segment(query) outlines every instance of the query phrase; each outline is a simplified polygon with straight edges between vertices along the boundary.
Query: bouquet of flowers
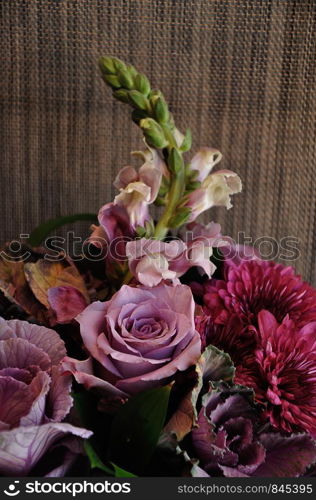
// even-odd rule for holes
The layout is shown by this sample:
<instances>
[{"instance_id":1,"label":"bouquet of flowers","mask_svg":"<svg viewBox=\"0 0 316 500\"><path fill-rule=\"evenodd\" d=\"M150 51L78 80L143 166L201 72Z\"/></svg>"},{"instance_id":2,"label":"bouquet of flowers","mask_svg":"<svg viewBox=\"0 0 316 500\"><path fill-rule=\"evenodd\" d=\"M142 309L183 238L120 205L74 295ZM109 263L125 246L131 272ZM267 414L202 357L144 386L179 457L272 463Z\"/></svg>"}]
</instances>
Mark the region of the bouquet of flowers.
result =
<instances>
[{"instance_id":1,"label":"bouquet of flowers","mask_svg":"<svg viewBox=\"0 0 316 500\"><path fill-rule=\"evenodd\" d=\"M100 62L103 80L111 87L114 97L132 107L132 119L144 135L144 150L131 153L142 162L141 167L126 166L118 172L114 185L119 190L113 201L102 207L79 256L56 249L49 232L64 223L79 219L89 219L90 214L60 218L43 223L31 235L27 245L10 243L3 248L0 257L0 474L6 476L62 476L66 475L115 476L221 476L230 477L269 476L292 477L314 474L316 457L316 291L297 276L291 267L265 260L252 248L235 244L232 239L222 234L220 225L212 221L205 225L196 221L199 215L215 206L231 209L231 196L241 191L241 179L231 170L213 169L221 159L221 152L204 146L190 159L191 133L179 131L161 91L152 89L147 77L117 58L103 57ZM150 216L149 209L152 204L158 207Z\"/></svg>"}]
</instances>

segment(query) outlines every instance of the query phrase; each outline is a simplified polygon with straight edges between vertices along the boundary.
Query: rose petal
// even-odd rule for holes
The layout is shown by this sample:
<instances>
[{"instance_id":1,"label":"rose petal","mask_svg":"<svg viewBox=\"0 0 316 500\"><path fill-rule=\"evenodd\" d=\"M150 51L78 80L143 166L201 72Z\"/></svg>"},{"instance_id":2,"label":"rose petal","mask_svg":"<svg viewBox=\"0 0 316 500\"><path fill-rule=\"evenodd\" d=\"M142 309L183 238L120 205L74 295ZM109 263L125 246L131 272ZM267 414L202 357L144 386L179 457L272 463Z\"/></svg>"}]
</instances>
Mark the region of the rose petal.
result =
<instances>
[{"instance_id":1,"label":"rose petal","mask_svg":"<svg viewBox=\"0 0 316 500\"><path fill-rule=\"evenodd\" d=\"M116 385L120 389L130 394L133 394L140 391L145 387L154 387L157 383L161 383L172 375L178 370L183 371L195 364L201 353L201 342L199 334L196 332L189 344L178 356L157 370L152 371L145 375L118 381Z\"/></svg>"},{"instance_id":2,"label":"rose petal","mask_svg":"<svg viewBox=\"0 0 316 500\"><path fill-rule=\"evenodd\" d=\"M92 388L100 390L106 394L110 394L124 398L126 398L127 394L116 387L112 384L93 375L93 364L91 358L83 361L79 361L69 357L65 357L62 363L62 368L64 371L64 373L71 373L79 384L83 384L86 389L90 389Z\"/></svg>"}]
</instances>

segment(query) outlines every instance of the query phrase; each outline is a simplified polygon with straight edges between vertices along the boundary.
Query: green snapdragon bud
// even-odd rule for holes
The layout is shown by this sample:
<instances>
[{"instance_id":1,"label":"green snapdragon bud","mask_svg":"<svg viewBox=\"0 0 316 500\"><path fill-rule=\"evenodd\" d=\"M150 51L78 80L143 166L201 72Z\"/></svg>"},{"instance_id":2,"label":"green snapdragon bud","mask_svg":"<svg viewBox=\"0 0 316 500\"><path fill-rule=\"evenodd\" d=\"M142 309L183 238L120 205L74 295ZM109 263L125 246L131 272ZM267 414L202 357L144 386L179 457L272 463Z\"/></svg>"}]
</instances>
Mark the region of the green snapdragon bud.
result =
<instances>
[{"instance_id":1,"label":"green snapdragon bud","mask_svg":"<svg viewBox=\"0 0 316 500\"><path fill-rule=\"evenodd\" d=\"M132 76L128 70L123 70L125 71L119 71L117 75L118 77L118 79L121 85L124 89L133 89L134 85L133 77Z\"/></svg>"},{"instance_id":2,"label":"green snapdragon bud","mask_svg":"<svg viewBox=\"0 0 316 500\"><path fill-rule=\"evenodd\" d=\"M191 181L193 182L189 182L186 186L186 191L189 192L195 191L195 190L200 188L201 184L201 182L197 181Z\"/></svg>"},{"instance_id":3,"label":"green snapdragon bud","mask_svg":"<svg viewBox=\"0 0 316 500\"><path fill-rule=\"evenodd\" d=\"M170 188L170 183L169 179L168 179L164 176L163 175L161 182L159 190L159 195L160 197L164 197L166 195Z\"/></svg>"},{"instance_id":4,"label":"green snapdragon bud","mask_svg":"<svg viewBox=\"0 0 316 500\"><path fill-rule=\"evenodd\" d=\"M145 221L146 236L147 238L151 238L153 236L155 228L154 221L150 218L149 220Z\"/></svg>"},{"instance_id":5,"label":"green snapdragon bud","mask_svg":"<svg viewBox=\"0 0 316 500\"><path fill-rule=\"evenodd\" d=\"M166 147L169 144L165 137L163 130L157 122L151 118L146 118L141 120L139 124L144 134L148 144L159 149Z\"/></svg>"},{"instance_id":6,"label":"green snapdragon bud","mask_svg":"<svg viewBox=\"0 0 316 500\"><path fill-rule=\"evenodd\" d=\"M113 92L113 96L118 100L125 103L129 103L128 91L127 91L123 89L119 89Z\"/></svg>"},{"instance_id":7,"label":"green snapdragon bud","mask_svg":"<svg viewBox=\"0 0 316 500\"><path fill-rule=\"evenodd\" d=\"M128 92L128 94L129 102L137 109L144 110L144 111L148 109L149 107L149 102L148 100L143 94L136 90L132 90Z\"/></svg>"},{"instance_id":8,"label":"green snapdragon bud","mask_svg":"<svg viewBox=\"0 0 316 500\"><path fill-rule=\"evenodd\" d=\"M155 116L157 119L159 123L167 123L169 119L170 114L169 113L168 106L163 96L160 96L154 99L154 108Z\"/></svg>"},{"instance_id":9,"label":"green snapdragon bud","mask_svg":"<svg viewBox=\"0 0 316 500\"><path fill-rule=\"evenodd\" d=\"M145 237L146 233L146 229L145 228L141 226L137 226L135 231L137 236L142 238Z\"/></svg>"},{"instance_id":10,"label":"green snapdragon bud","mask_svg":"<svg viewBox=\"0 0 316 500\"><path fill-rule=\"evenodd\" d=\"M113 57L112 60L115 70L115 74L116 73L120 71L125 71L127 69L127 65L121 60L119 58Z\"/></svg>"},{"instance_id":11,"label":"green snapdragon bud","mask_svg":"<svg viewBox=\"0 0 316 500\"><path fill-rule=\"evenodd\" d=\"M108 56L105 56L100 58L99 63L102 73L107 74L114 74L116 71L114 64L113 58L112 58Z\"/></svg>"},{"instance_id":12,"label":"green snapdragon bud","mask_svg":"<svg viewBox=\"0 0 316 500\"><path fill-rule=\"evenodd\" d=\"M159 194L154 202L155 205L159 207L165 206L166 204L166 202L165 197L159 196Z\"/></svg>"},{"instance_id":13,"label":"green snapdragon bud","mask_svg":"<svg viewBox=\"0 0 316 500\"><path fill-rule=\"evenodd\" d=\"M137 74L135 77L135 89L145 96L148 97L149 94L151 90L150 83L148 79L144 74L138 73Z\"/></svg>"},{"instance_id":14,"label":"green snapdragon bud","mask_svg":"<svg viewBox=\"0 0 316 500\"><path fill-rule=\"evenodd\" d=\"M121 88L121 84L117 76L113 74L104 74L103 76L105 80L108 84L110 86L114 89L118 89Z\"/></svg>"},{"instance_id":15,"label":"green snapdragon bud","mask_svg":"<svg viewBox=\"0 0 316 500\"><path fill-rule=\"evenodd\" d=\"M191 170L191 165L185 167L182 154L190 149L192 140L190 130L187 130L184 136L177 129L172 115L161 91L151 89L150 83L146 76L138 72L136 68L114 57L101 57L100 64L103 79L112 88L114 97L132 107L132 119L141 129L148 147L159 149L164 149L163 154L164 160L168 166L168 179L163 179L155 203L165 207L155 227L149 222L145 228L137 228L137 235L143 235L152 234L154 238L162 239L166 236L169 228L180 226L189 220L191 211L186 204L189 192L198 187L198 175Z\"/></svg>"},{"instance_id":16,"label":"green snapdragon bud","mask_svg":"<svg viewBox=\"0 0 316 500\"><path fill-rule=\"evenodd\" d=\"M182 152L186 152L190 150L192 145L192 137L190 129L186 129L185 135L182 143L180 147L180 149Z\"/></svg>"},{"instance_id":17,"label":"green snapdragon bud","mask_svg":"<svg viewBox=\"0 0 316 500\"><path fill-rule=\"evenodd\" d=\"M183 158L176 148L172 148L170 152L168 160L168 164L169 168L172 173L177 174L181 172L184 168Z\"/></svg>"}]
</instances>

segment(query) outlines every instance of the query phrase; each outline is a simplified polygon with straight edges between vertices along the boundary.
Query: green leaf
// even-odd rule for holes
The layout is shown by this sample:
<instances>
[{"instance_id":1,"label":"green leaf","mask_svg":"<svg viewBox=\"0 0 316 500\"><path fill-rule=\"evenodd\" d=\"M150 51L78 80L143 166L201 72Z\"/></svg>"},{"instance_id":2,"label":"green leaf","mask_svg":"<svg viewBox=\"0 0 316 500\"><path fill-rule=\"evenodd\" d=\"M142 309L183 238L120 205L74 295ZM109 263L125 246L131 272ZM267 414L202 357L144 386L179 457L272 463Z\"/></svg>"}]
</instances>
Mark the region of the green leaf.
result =
<instances>
[{"instance_id":1,"label":"green leaf","mask_svg":"<svg viewBox=\"0 0 316 500\"><path fill-rule=\"evenodd\" d=\"M119 477L136 477L135 475L119 467L115 463L110 462L111 467L109 467L102 462L95 450L90 440L85 440L84 444L84 448L87 455L89 459L91 468L93 469L97 469L101 470L110 476Z\"/></svg>"},{"instance_id":2,"label":"green leaf","mask_svg":"<svg viewBox=\"0 0 316 500\"><path fill-rule=\"evenodd\" d=\"M64 225L67 224L83 220L91 221L93 223L97 223L97 217L95 214L87 213L80 214L76 214L67 216L62 216L51 219L39 225L30 235L29 240L29 244L34 247L39 246L43 241L51 232Z\"/></svg>"},{"instance_id":3,"label":"green leaf","mask_svg":"<svg viewBox=\"0 0 316 500\"><path fill-rule=\"evenodd\" d=\"M165 386L140 393L129 399L117 413L112 423L110 443L110 459L124 468L138 474L142 472L149 461L155 449L162 429L165 421L168 406L170 391L170 386Z\"/></svg>"},{"instance_id":4,"label":"green leaf","mask_svg":"<svg viewBox=\"0 0 316 500\"><path fill-rule=\"evenodd\" d=\"M119 467L115 464L112 461L111 464L113 466L114 470L114 476L117 477L137 477L137 476L127 471L126 470Z\"/></svg>"},{"instance_id":5,"label":"green leaf","mask_svg":"<svg viewBox=\"0 0 316 500\"><path fill-rule=\"evenodd\" d=\"M113 470L105 465L101 460L94 449L91 442L89 440L85 440L84 443L84 448L87 455L89 459L91 468L94 469L99 469L106 473L107 475L111 476L115 475L114 474Z\"/></svg>"}]
</instances>

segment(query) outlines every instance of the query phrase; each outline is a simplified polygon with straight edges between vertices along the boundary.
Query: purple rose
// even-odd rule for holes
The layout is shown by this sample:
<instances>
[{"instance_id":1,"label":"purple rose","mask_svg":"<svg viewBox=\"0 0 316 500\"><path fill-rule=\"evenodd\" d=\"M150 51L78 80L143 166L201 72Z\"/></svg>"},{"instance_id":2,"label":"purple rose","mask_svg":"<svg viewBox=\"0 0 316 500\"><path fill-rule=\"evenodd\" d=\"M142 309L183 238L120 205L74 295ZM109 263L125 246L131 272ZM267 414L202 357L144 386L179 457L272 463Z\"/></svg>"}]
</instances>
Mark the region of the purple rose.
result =
<instances>
[{"instance_id":1,"label":"purple rose","mask_svg":"<svg viewBox=\"0 0 316 500\"><path fill-rule=\"evenodd\" d=\"M189 287L182 285L173 286L161 285L152 289L124 286L107 302L94 302L83 311L77 318L81 328L82 339L93 360L79 361L66 357L63 363L64 370L72 373L77 381L88 388L92 387L102 389L122 397L162 384L175 374L177 370L183 371L196 362L200 354L201 346L200 338L195 329L194 320L194 301Z\"/></svg>"},{"instance_id":2,"label":"purple rose","mask_svg":"<svg viewBox=\"0 0 316 500\"><path fill-rule=\"evenodd\" d=\"M66 354L64 344L56 332L44 327L17 320L6 321L0 317L0 475L25 476L37 465L54 449L54 457L59 444L68 451L62 455L61 463L51 462L47 475L64 474L77 454L77 445L73 436L88 437L92 435L90 431L72 426L68 423L61 423L68 413L72 405L72 399L70 395L71 382L70 378L61 374L59 363Z\"/></svg>"},{"instance_id":3,"label":"purple rose","mask_svg":"<svg viewBox=\"0 0 316 500\"><path fill-rule=\"evenodd\" d=\"M312 438L306 434L294 434L287 436L272 432L258 432L262 423L257 412L249 400L249 393L235 392L225 392L210 391L203 399L203 405L198 418L198 427L192 430L192 441L200 466L210 476L240 477L259 476L295 477L303 474L309 465L315 461L316 455L316 448Z\"/></svg>"}]
</instances>

